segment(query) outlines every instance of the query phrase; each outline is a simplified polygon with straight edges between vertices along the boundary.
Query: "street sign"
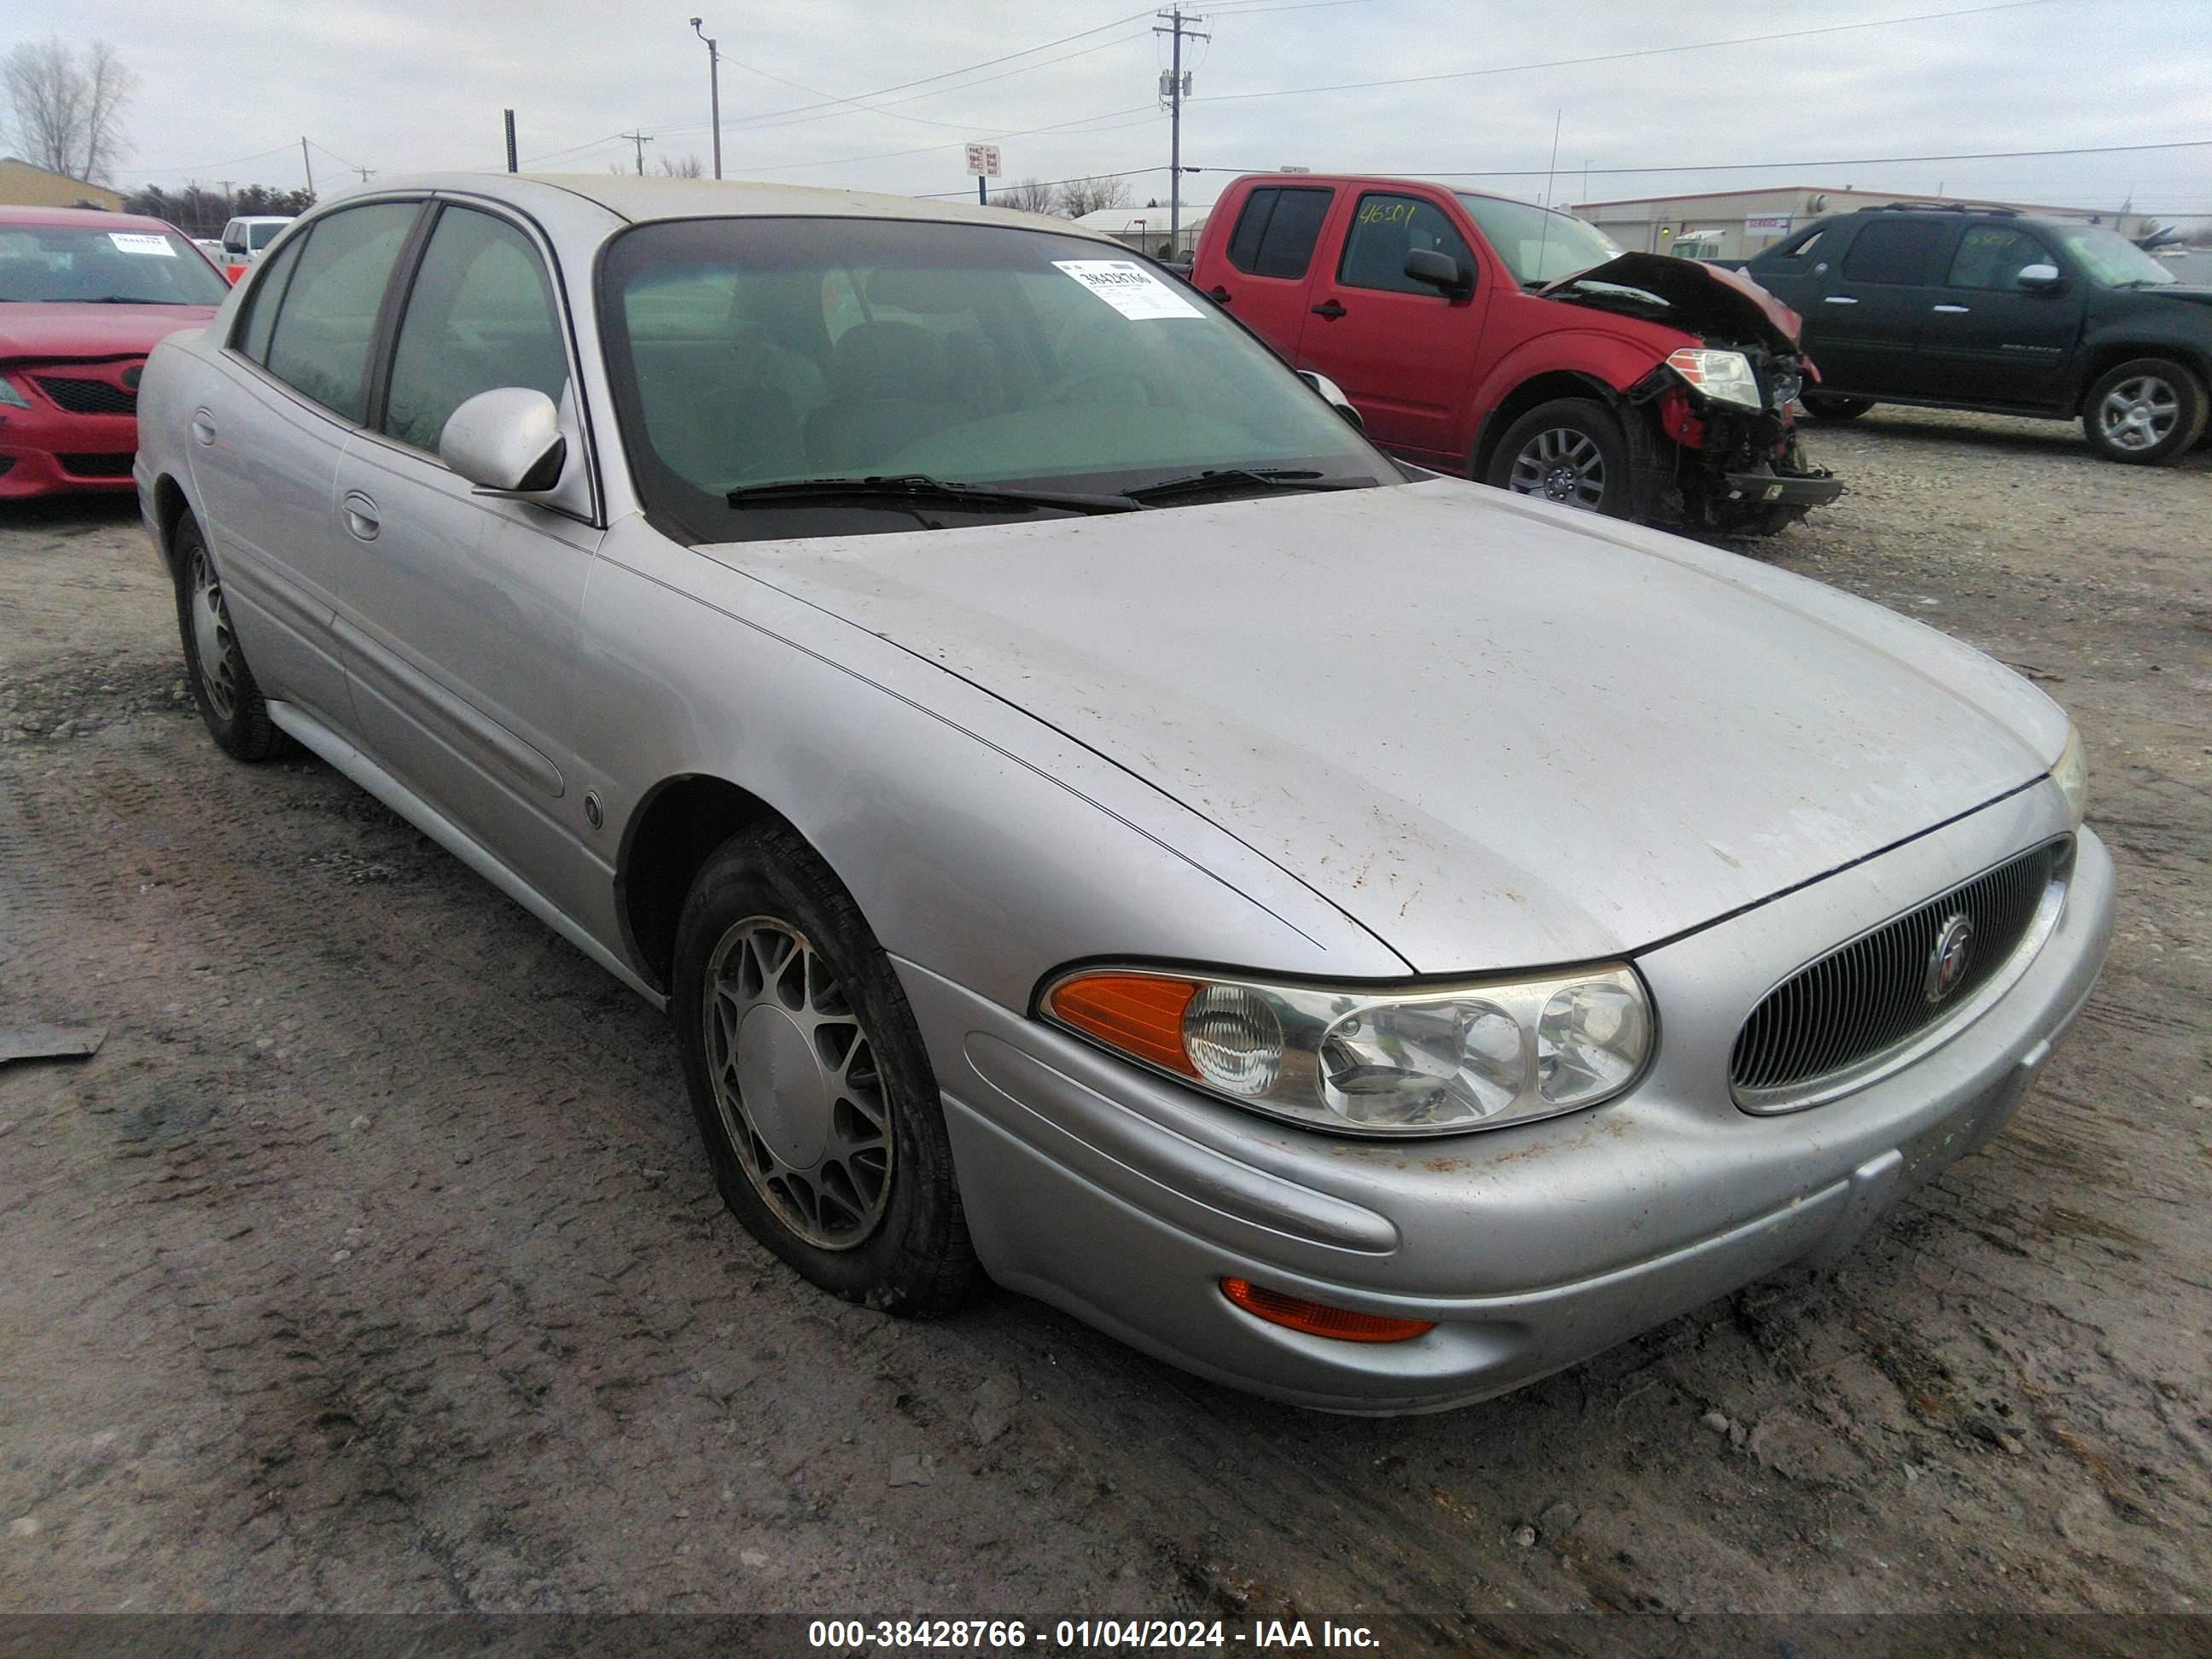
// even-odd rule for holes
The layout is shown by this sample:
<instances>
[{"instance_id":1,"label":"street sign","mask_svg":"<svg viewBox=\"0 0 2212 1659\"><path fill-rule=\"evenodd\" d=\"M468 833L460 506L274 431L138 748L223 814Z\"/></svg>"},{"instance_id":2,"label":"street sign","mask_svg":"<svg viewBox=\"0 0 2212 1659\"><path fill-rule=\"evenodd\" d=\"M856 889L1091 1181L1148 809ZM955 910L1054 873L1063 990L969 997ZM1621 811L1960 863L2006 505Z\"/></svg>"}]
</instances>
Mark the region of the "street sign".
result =
<instances>
[{"instance_id":1,"label":"street sign","mask_svg":"<svg viewBox=\"0 0 2212 1659\"><path fill-rule=\"evenodd\" d=\"M972 174L980 177L995 178L1000 175L1000 151L997 145L970 143L966 145L966 170Z\"/></svg>"}]
</instances>

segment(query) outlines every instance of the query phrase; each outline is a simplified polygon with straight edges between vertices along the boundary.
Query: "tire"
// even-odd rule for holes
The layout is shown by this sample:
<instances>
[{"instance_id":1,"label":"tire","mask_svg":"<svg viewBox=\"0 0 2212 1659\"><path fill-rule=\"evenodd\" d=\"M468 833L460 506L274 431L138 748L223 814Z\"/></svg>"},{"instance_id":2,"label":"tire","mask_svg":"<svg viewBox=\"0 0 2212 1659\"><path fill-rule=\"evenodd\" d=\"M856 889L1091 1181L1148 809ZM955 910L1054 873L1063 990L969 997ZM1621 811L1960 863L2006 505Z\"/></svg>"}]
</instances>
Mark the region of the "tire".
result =
<instances>
[{"instance_id":1,"label":"tire","mask_svg":"<svg viewBox=\"0 0 2212 1659\"><path fill-rule=\"evenodd\" d=\"M1546 402L1527 411L1508 428L1493 452L1486 481L1493 486L1620 519L1631 515L1633 491L1627 441L1617 419L1605 405L1589 399L1562 398Z\"/></svg>"},{"instance_id":2,"label":"tire","mask_svg":"<svg viewBox=\"0 0 2212 1659\"><path fill-rule=\"evenodd\" d=\"M270 721L264 698L232 628L221 581L204 538L195 520L188 514L180 520L173 536L174 588L186 678L203 720L219 748L239 761L256 764L278 758L292 749L291 740Z\"/></svg>"},{"instance_id":3,"label":"tire","mask_svg":"<svg viewBox=\"0 0 2212 1659\"><path fill-rule=\"evenodd\" d=\"M2205 386L2189 368L2168 359L2144 358L2124 362L2107 372L2090 388L2081 408L2081 421L2091 446L2106 459L2129 465L2163 465L2178 459L2204 434L2209 404Z\"/></svg>"},{"instance_id":4,"label":"tire","mask_svg":"<svg viewBox=\"0 0 2212 1659\"><path fill-rule=\"evenodd\" d=\"M1800 401L1808 414L1820 420L1830 422L1842 422L1857 419L1875 407L1875 400L1810 392L1801 392Z\"/></svg>"},{"instance_id":5,"label":"tire","mask_svg":"<svg viewBox=\"0 0 2212 1659\"><path fill-rule=\"evenodd\" d=\"M804 841L780 823L739 833L711 854L693 884L678 922L672 1011L684 1072L716 1182L727 1206L757 1239L815 1285L845 1299L899 1316L934 1316L954 1310L981 1279L967 1229L934 1077L901 984L850 896Z\"/></svg>"}]
</instances>

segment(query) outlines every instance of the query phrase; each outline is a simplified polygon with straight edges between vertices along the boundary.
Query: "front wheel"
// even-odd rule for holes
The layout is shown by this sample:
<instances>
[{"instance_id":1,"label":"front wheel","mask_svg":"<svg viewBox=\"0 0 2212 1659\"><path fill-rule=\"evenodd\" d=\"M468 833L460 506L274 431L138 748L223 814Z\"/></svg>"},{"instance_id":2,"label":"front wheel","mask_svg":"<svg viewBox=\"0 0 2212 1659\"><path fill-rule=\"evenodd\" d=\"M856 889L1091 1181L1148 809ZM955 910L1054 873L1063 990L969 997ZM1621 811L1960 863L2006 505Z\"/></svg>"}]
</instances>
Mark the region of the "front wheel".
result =
<instances>
[{"instance_id":1,"label":"front wheel","mask_svg":"<svg viewBox=\"0 0 2212 1659\"><path fill-rule=\"evenodd\" d=\"M1502 437L1490 463L1487 482L1496 487L1613 517L1627 517L1632 508L1628 444L1619 422L1607 407L1589 399L1562 398L1540 404L1516 419Z\"/></svg>"},{"instance_id":2,"label":"front wheel","mask_svg":"<svg viewBox=\"0 0 2212 1659\"><path fill-rule=\"evenodd\" d=\"M2087 440L2103 458L2124 464L2160 465L2172 461L2196 442L2208 425L2206 388L2187 368L2169 360L2141 359L2123 362L2100 378L2085 398L2081 418Z\"/></svg>"},{"instance_id":3,"label":"front wheel","mask_svg":"<svg viewBox=\"0 0 2212 1659\"><path fill-rule=\"evenodd\" d=\"M1814 392L1801 392L1800 400L1808 413L1822 421L1842 422L1856 419L1871 410L1875 405L1874 399L1844 397Z\"/></svg>"},{"instance_id":4,"label":"front wheel","mask_svg":"<svg viewBox=\"0 0 2212 1659\"><path fill-rule=\"evenodd\" d=\"M739 834L713 854L693 884L678 927L672 1013L686 1080L717 1184L727 1205L757 1239L814 1284L846 1299L899 1315L931 1316L953 1310L981 1278L965 1224L936 1083L902 987L854 902L821 859L792 830L780 823Z\"/></svg>"}]
</instances>

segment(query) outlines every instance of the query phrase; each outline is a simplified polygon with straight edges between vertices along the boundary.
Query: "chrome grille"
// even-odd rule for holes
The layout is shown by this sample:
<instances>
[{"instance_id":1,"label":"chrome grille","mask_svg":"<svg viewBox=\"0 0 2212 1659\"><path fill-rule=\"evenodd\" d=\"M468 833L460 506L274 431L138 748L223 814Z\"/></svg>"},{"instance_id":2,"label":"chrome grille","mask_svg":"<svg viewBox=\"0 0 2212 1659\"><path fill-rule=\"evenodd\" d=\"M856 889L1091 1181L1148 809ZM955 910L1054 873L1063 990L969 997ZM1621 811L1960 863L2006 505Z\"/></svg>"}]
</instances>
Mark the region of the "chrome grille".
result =
<instances>
[{"instance_id":1,"label":"chrome grille","mask_svg":"<svg viewBox=\"0 0 2212 1659\"><path fill-rule=\"evenodd\" d=\"M1740 1104L1772 1109L1837 1077L1864 1067L1960 1012L2011 960L2070 856L2071 839L2062 838L2014 858L1880 926L1804 966L1765 996L1740 1029L1730 1058L1730 1081ZM1938 991L1931 963L1949 924L1960 916L1972 925L1972 953L1954 978Z\"/></svg>"}]
</instances>

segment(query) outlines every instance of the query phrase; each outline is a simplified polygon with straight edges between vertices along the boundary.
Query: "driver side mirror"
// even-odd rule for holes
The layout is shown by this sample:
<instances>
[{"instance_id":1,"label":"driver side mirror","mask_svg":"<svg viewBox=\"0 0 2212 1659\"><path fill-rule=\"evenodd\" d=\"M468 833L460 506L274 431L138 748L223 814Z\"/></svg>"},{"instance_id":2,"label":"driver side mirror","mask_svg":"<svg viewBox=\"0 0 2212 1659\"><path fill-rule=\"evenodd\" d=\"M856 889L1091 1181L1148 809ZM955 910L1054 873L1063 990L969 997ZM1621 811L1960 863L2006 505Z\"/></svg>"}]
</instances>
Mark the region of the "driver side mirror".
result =
<instances>
[{"instance_id":1,"label":"driver side mirror","mask_svg":"<svg viewBox=\"0 0 2212 1659\"><path fill-rule=\"evenodd\" d=\"M508 386L478 393L461 404L447 422L438 442L439 458L481 491L503 495L539 495L553 490L560 480L568 451L556 405L544 393L531 388Z\"/></svg>"},{"instance_id":2,"label":"driver side mirror","mask_svg":"<svg viewBox=\"0 0 2212 1659\"><path fill-rule=\"evenodd\" d=\"M1402 273L1409 279L1433 288L1449 300L1461 300L1471 296L1474 284L1456 258L1433 249L1414 249L1407 253Z\"/></svg>"},{"instance_id":3,"label":"driver side mirror","mask_svg":"<svg viewBox=\"0 0 2212 1659\"><path fill-rule=\"evenodd\" d=\"M2039 262L2022 267L2017 274L2016 280L2021 289L2026 291L2040 293L2055 291L2062 285L2063 278L2057 266L2046 262Z\"/></svg>"}]
</instances>

